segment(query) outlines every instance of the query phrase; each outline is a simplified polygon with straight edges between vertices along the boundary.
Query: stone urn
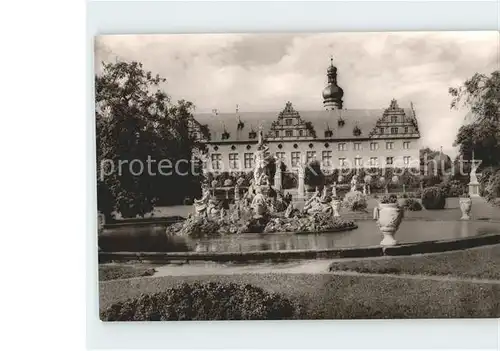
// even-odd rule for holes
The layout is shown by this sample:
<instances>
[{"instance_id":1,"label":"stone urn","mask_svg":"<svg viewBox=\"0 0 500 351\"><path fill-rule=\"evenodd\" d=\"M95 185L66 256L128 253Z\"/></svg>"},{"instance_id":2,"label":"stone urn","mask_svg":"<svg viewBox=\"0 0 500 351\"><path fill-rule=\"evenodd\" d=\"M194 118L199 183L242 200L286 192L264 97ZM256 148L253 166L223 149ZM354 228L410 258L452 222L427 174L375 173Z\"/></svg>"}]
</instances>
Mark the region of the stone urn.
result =
<instances>
[{"instance_id":1,"label":"stone urn","mask_svg":"<svg viewBox=\"0 0 500 351\"><path fill-rule=\"evenodd\" d=\"M395 239L395 234L398 230L404 216L404 209L397 204L399 203L379 203L376 216L377 220L377 223L383 235L383 238L380 244L382 246L393 246L397 244L397 242Z\"/></svg>"},{"instance_id":2,"label":"stone urn","mask_svg":"<svg viewBox=\"0 0 500 351\"><path fill-rule=\"evenodd\" d=\"M337 199L332 199L331 204L333 211L333 216L336 217L340 217L339 210L340 212L341 205L341 201Z\"/></svg>"},{"instance_id":3,"label":"stone urn","mask_svg":"<svg viewBox=\"0 0 500 351\"><path fill-rule=\"evenodd\" d=\"M459 200L460 207L462 215L461 220L469 220L470 218L470 214L472 206L472 201L470 197L460 197Z\"/></svg>"}]
</instances>

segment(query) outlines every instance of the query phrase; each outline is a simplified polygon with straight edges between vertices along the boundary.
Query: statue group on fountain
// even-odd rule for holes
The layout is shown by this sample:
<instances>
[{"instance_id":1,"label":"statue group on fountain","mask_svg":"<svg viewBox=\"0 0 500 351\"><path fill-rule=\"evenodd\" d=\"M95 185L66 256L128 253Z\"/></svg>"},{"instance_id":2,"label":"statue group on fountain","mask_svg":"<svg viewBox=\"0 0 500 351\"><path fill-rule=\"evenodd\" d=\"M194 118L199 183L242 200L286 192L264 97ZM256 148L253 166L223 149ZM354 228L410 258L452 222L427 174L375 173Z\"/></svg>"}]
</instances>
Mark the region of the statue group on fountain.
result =
<instances>
[{"instance_id":1,"label":"statue group on fountain","mask_svg":"<svg viewBox=\"0 0 500 351\"><path fill-rule=\"evenodd\" d=\"M194 201L195 215L201 217L208 218L216 216L221 213L221 209L218 208L216 199L212 197L208 186L205 182L202 186L202 195L201 199L195 199Z\"/></svg>"},{"instance_id":2,"label":"statue group on fountain","mask_svg":"<svg viewBox=\"0 0 500 351\"><path fill-rule=\"evenodd\" d=\"M302 211L307 214L312 215L316 213L332 213L333 209L330 203L332 199L331 195L329 194L329 190L327 186L324 186L322 193L317 186L315 193L309 200L307 200Z\"/></svg>"}]
</instances>

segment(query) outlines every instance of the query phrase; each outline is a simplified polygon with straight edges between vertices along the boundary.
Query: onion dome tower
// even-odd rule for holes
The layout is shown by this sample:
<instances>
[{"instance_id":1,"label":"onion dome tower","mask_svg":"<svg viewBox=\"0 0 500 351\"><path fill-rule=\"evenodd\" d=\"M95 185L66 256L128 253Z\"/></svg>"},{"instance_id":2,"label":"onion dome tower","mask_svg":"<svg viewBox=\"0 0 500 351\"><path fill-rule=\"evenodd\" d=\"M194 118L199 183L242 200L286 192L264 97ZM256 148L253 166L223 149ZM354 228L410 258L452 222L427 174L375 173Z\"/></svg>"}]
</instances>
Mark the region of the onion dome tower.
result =
<instances>
[{"instance_id":1,"label":"onion dome tower","mask_svg":"<svg viewBox=\"0 0 500 351\"><path fill-rule=\"evenodd\" d=\"M342 99L344 93L342 88L337 85L337 68L333 64L333 56L331 59L331 63L327 70L328 86L324 89L322 93L323 99L323 103L326 110L342 109L343 103Z\"/></svg>"}]
</instances>

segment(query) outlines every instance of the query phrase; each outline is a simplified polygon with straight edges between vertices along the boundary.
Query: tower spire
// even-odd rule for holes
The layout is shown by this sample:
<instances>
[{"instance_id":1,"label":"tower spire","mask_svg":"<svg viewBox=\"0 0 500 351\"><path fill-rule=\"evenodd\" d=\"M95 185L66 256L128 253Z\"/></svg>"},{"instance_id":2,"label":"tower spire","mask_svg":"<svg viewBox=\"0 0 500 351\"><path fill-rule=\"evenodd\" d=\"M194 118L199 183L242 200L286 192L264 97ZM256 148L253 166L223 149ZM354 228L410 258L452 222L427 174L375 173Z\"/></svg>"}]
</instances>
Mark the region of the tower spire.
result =
<instances>
[{"instance_id":1,"label":"tower spire","mask_svg":"<svg viewBox=\"0 0 500 351\"><path fill-rule=\"evenodd\" d=\"M337 84L337 68L333 64L333 55L331 55L330 58L331 63L327 70L328 85L323 91L323 103L326 110L342 109L343 101L342 103L343 91Z\"/></svg>"}]
</instances>

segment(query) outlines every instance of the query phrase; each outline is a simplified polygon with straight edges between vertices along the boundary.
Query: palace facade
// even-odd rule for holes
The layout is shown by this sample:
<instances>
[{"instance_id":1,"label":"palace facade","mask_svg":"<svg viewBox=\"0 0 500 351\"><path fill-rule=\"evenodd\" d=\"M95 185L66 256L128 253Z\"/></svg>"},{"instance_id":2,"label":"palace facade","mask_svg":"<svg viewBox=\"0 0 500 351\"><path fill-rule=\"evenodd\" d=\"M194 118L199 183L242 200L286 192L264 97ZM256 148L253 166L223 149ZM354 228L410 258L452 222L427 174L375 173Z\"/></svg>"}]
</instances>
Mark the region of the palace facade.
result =
<instances>
[{"instance_id":1,"label":"palace facade","mask_svg":"<svg viewBox=\"0 0 500 351\"><path fill-rule=\"evenodd\" d=\"M296 168L299 162L319 161L323 170L327 173L336 168L346 168L419 167L420 132L414 108L401 108L394 98L385 109L343 109L343 90L337 83L337 69L332 62L327 70L328 85L322 91L323 105L322 110L310 111L298 110L288 101L281 112L242 112L237 110L233 113L194 114L196 123L207 125L210 135L207 143L206 170L210 172L221 172L250 171L253 167L253 155L256 150L259 131L262 130L270 153L283 160L288 170Z\"/></svg>"}]
</instances>

